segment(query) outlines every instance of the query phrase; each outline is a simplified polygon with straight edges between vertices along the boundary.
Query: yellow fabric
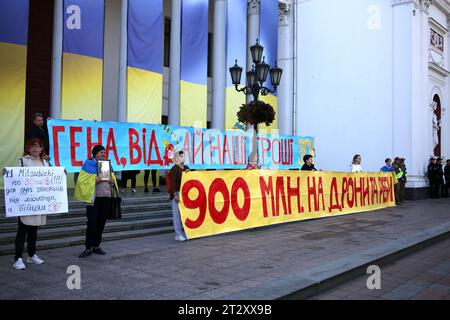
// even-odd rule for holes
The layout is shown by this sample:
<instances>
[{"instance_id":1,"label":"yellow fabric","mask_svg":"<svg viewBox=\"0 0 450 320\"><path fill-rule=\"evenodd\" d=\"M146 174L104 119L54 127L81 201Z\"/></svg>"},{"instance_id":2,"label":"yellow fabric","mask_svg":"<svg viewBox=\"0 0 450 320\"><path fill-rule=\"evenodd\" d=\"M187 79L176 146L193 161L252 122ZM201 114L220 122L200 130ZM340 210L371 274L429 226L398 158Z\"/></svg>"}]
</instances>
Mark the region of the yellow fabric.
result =
<instances>
[{"instance_id":1,"label":"yellow fabric","mask_svg":"<svg viewBox=\"0 0 450 320\"><path fill-rule=\"evenodd\" d=\"M365 173L293 171L281 170L231 170L229 171L199 171L183 173L179 204L182 222L188 238L192 238L281 223L348 214L395 206L392 174L383 172ZM245 188L249 193L244 197Z\"/></svg>"},{"instance_id":2,"label":"yellow fabric","mask_svg":"<svg viewBox=\"0 0 450 320\"><path fill-rule=\"evenodd\" d=\"M94 202L95 198L94 199L95 193L95 184L96 174L90 174L82 170L81 170L76 183L74 197L76 200L91 204ZM117 193L119 191L118 185L117 180L114 173L112 173L112 176Z\"/></svg>"},{"instance_id":3,"label":"yellow fabric","mask_svg":"<svg viewBox=\"0 0 450 320\"><path fill-rule=\"evenodd\" d=\"M101 120L102 114L102 90L103 62L101 59L75 54L67 53L63 53L62 73L61 114L62 119L70 119Z\"/></svg>"},{"instance_id":4,"label":"yellow fabric","mask_svg":"<svg viewBox=\"0 0 450 320\"><path fill-rule=\"evenodd\" d=\"M196 84L184 81L180 81L180 126L185 126L202 128L206 128L207 118L207 85L202 85Z\"/></svg>"},{"instance_id":5,"label":"yellow fabric","mask_svg":"<svg viewBox=\"0 0 450 320\"><path fill-rule=\"evenodd\" d=\"M152 123L157 124L161 123L162 107L162 97L163 83L162 74L160 74L132 67L128 67L127 72L127 121L129 122Z\"/></svg>"},{"instance_id":6,"label":"yellow fabric","mask_svg":"<svg viewBox=\"0 0 450 320\"><path fill-rule=\"evenodd\" d=\"M23 152L25 108L25 90L26 70L27 46L8 43L0 42L0 117L3 121L0 127L0 137L2 137L0 145L0 168L8 166L15 166ZM0 179L0 188L3 189L3 179Z\"/></svg>"}]
</instances>

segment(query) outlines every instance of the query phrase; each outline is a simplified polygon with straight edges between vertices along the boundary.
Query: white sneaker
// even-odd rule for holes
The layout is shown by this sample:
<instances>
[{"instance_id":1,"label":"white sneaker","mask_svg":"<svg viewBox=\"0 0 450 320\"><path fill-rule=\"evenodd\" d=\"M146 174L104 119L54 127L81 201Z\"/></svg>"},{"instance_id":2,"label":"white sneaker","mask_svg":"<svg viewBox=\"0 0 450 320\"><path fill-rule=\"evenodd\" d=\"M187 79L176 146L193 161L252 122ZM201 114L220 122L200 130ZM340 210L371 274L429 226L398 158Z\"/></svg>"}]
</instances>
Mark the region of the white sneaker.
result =
<instances>
[{"instance_id":1,"label":"white sneaker","mask_svg":"<svg viewBox=\"0 0 450 320\"><path fill-rule=\"evenodd\" d=\"M183 236L175 236L175 240L180 241L186 241L187 239Z\"/></svg>"},{"instance_id":2,"label":"white sneaker","mask_svg":"<svg viewBox=\"0 0 450 320\"><path fill-rule=\"evenodd\" d=\"M23 262L22 258L19 258L13 265L14 268L18 270L21 270L26 268L25 264Z\"/></svg>"},{"instance_id":3,"label":"white sneaker","mask_svg":"<svg viewBox=\"0 0 450 320\"><path fill-rule=\"evenodd\" d=\"M134 193L136 193L136 189L133 188L132 191Z\"/></svg>"},{"instance_id":4,"label":"white sneaker","mask_svg":"<svg viewBox=\"0 0 450 320\"><path fill-rule=\"evenodd\" d=\"M26 262L29 263L37 264L41 264L45 262L42 260L35 254L34 256L27 258Z\"/></svg>"}]
</instances>

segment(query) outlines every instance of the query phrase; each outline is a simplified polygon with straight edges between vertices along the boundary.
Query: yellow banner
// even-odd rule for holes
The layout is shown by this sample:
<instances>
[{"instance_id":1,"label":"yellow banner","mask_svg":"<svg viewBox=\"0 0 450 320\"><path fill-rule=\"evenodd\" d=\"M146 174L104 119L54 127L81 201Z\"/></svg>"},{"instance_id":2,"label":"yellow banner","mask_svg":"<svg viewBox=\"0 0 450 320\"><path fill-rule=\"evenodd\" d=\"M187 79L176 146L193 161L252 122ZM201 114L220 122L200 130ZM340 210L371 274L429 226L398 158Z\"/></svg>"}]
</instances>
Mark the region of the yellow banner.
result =
<instances>
[{"instance_id":1,"label":"yellow banner","mask_svg":"<svg viewBox=\"0 0 450 320\"><path fill-rule=\"evenodd\" d=\"M234 170L230 171L196 171L184 173L182 178L180 207L181 219L188 239L216 234L281 223L348 214L395 206L394 195L394 182L392 173L375 172L371 173L321 172L274 170Z\"/></svg>"}]
</instances>

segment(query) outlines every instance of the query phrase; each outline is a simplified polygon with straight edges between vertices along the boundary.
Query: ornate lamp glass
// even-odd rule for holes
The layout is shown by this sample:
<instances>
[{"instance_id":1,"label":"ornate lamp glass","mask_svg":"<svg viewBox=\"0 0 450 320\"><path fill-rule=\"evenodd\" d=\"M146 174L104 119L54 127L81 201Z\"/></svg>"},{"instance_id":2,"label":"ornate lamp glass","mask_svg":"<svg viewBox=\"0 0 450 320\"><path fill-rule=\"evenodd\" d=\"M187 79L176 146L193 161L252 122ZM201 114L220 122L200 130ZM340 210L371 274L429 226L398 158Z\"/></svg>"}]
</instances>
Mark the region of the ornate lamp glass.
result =
<instances>
[{"instance_id":1,"label":"ornate lamp glass","mask_svg":"<svg viewBox=\"0 0 450 320\"><path fill-rule=\"evenodd\" d=\"M250 47L251 54L253 62L256 65L260 63L261 61L262 56L264 47L259 44L259 40L257 38L256 40L256 44Z\"/></svg>"},{"instance_id":2,"label":"ornate lamp glass","mask_svg":"<svg viewBox=\"0 0 450 320\"><path fill-rule=\"evenodd\" d=\"M242 66L241 68L238 64L237 66L237 60L235 60L235 64L234 66L229 68L229 69L231 76L233 85L239 85L240 83L242 72Z\"/></svg>"}]
</instances>

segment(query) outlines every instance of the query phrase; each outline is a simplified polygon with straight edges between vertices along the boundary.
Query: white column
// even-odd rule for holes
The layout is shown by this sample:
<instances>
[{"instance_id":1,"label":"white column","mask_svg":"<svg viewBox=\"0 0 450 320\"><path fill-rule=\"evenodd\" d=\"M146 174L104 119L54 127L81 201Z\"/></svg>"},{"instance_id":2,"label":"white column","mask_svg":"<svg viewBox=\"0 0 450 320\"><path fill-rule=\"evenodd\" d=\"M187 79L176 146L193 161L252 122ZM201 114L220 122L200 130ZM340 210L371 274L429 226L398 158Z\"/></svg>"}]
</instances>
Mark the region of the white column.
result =
<instances>
[{"instance_id":1,"label":"white column","mask_svg":"<svg viewBox=\"0 0 450 320\"><path fill-rule=\"evenodd\" d=\"M293 70L294 54L293 20L293 7L291 3L279 3L279 29L278 52L278 65L283 71L281 81L279 87L277 88L278 94L278 122L281 135L293 135L293 105L294 101L293 90L294 74Z\"/></svg>"},{"instance_id":2,"label":"white column","mask_svg":"<svg viewBox=\"0 0 450 320\"><path fill-rule=\"evenodd\" d=\"M170 46L170 59L169 82L169 101L168 124L171 125L180 125L180 71L181 49L181 0L172 0L171 15L171 23Z\"/></svg>"},{"instance_id":3,"label":"white column","mask_svg":"<svg viewBox=\"0 0 450 320\"><path fill-rule=\"evenodd\" d=\"M54 15L53 47L52 62L52 74L51 97L51 117L57 119L61 118L61 85L62 63L63 30L63 0L55 0Z\"/></svg>"},{"instance_id":4,"label":"white column","mask_svg":"<svg viewBox=\"0 0 450 320\"><path fill-rule=\"evenodd\" d=\"M212 94L211 127L223 130L225 127L225 101L226 79L226 31L227 9L227 0L214 0L214 23L213 46Z\"/></svg>"},{"instance_id":5,"label":"white column","mask_svg":"<svg viewBox=\"0 0 450 320\"><path fill-rule=\"evenodd\" d=\"M408 176L407 188L414 188L426 187L427 183L424 178L429 155L428 145L432 135L427 134L430 124L425 110L429 110L429 104L426 100L428 69L428 43L426 39L428 31L428 11L429 2L420 3L416 1L401 2L393 1L393 133L392 147L394 156L404 157L406 161Z\"/></svg>"},{"instance_id":6,"label":"white column","mask_svg":"<svg viewBox=\"0 0 450 320\"><path fill-rule=\"evenodd\" d=\"M250 47L251 46L256 43L256 40L259 39L260 27L260 0L248 0L247 15L247 65L247 70L242 71L245 72L251 70L253 62L251 54ZM253 126L249 125L247 129L248 132L253 132L252 146L251 149L252 150L249 156L249 162L253 162L257 161L257 144L256 133ZM253 95L247 95L246 98L246 103L250 103L253 99ZM246 85L245 83L242 85Z\"/></svg>"},{"instance_id":7,"label":"white column","mask_svg":"<svg viewBox=\"0 0 450 320\"><path fill-rule=\"evenodd\" d=\"M121 10L120 33L120 43L119 66L118 93L118 113L117 117L118 121L123 122L127 122L127 42L128 8L128 0L121 0Z\"/></svg>"}]
</instances>

